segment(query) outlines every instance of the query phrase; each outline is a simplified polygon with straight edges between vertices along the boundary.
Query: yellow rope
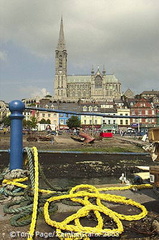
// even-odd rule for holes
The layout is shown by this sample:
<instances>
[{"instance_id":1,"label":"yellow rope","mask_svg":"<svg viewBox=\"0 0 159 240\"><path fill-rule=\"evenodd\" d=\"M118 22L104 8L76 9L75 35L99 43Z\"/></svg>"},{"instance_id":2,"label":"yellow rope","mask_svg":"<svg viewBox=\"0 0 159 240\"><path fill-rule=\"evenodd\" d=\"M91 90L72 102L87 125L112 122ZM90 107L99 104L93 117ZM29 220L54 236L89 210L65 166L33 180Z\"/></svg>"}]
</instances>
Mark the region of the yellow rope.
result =
<instances>
[{"instance_id":1,"label":"yellow rope","mask_svg":"<svg viewBox=\"0 0 159 240\"><path fill-rule=\"evenodd\" d=\"M61 239L72 239L73 235L69 238L70 237L66 238L67 234L65 235L61 230L78 233L81 233L81 236L85 235L86 236L98 234L98 236L119 236L123 231L123 226L120 220L129 220L127 221L135 220L139 220L147 215L147 211L145 207L138 203L130 199L126 199L125 197L114 195L109 194L99 193L98 189L93 186L89 185L78 185L72 189L68 195L56 196L49 198L46 202L44 206L44 215L46 223L57 229L57 236ZM65 199L69 199L75 202L80 203L85 206L78 210L77 213L73 214L65 219L64 221L60 222L55 221L50 219L49 212L49 205L51 202L58 201ZM120 214L116 212L111 210L102 204L101 200L123 204L134 206L140 209L142 213L135 215L128 215ZM88 215L90 211L94 212L98 222L96 227L83 227L80 223L80 218L84 217ZM103 228L104 224L101 216L101 212L113 219L117 226L117 228L113 229ZM96 198L96 205L92 204L89 200L89 198ZM84 239L86 238L80 237L74 239ZM73 221L76 224L72 224ZM86 239L90 239L88 236ZM84 191L83 189L87 189ZM74 191L78 190L78 192Z\"/></svg>"},{"instance_id":2,"label":"yellow rope","mask_svg":"<svg viewBox=\"0 0 159 240\"><path fill-rule=\"evenodd\" d=\"M4 184L13 185L21 188L25 188L24 189L28 187L26 184L22 184L17 181L21 181L20 182L28 180L28 178L20 178L18 179L4 179L2 182L2 186L4 186ZM55 191L43 189L38 189L39 192L48 194L53 193L55 193Z\"/></svg>"},{"instance_id":3,"label":"yellow rope","mask_svg":"<svg viewBox=\"0 0 159 240\"><path fill-rule=\"evenodd\" d=\"M32 219L30 227L29 234L27 240L32 240L34 235L36 223L37 216L38 202L38 194L39 178L38 161L38 153L37 148L33 147L34 159L35 176L35 180L34 193L33 208Z\"/></svg>"},{"instance_id":4,"label":"yellow rope","mask_svg":"<svg viewBox=\"0 0 159 240\"><path fill-rule=\"evenodd\" d=\"M147 215L147 211L145 207L139 203L125 197L111 194L106 194L102 191L121 190L126 190L135 188L139 189L146 188L152 188L151 184L133 185L122 187L115 187L97 188L91 185L82 184L74 187L70 190L69 194L58 196L53 196L47 200L44 206L44 216L46 223L56 228L56 236L61 240L78 240L82 239L85 240L89 240L91 235L108 237L113 236L118 236L124 231L123 226L121 220L126 220L130 221L135 220L139 220ZM74 202L80 203L84 207L82 207L75 213L71 215L61 222L56 221L51 219L49 213L49 206L51 202L59 201L65 199L69 199ZM35 185L33 190L34 192L33 208L32 219L28 236L28 240L32 240L34 235L37 216L38 200L38 192L46 193L47 194L56 192L54 191L42 189L39 189L39 178L38 159L38 155L37 148L33 147L35 175ZM118 213L110 209L104 205L101 201L106 201L121 204L130 205L140 209L140 213L136 215L126 215ZM96 217L97 221L97 225L94 227L87 227L82 226L79 219L88 215L90 211L93 211ZM21 178L17 179L10 179L12 180L4 179L2 184L11 184L23 188L27 188L27 185L20 183L28 180L28 178ZM104 228L104 223L102 218L101 213L104 214L112 219L116 225L116 228L112 229L108 228ZM96 199L96 203L94 204L90 202L90 198Z\"/></svg>"},{"instance_id":5,"label":"yellow rope","mask_svg":"<svg viewBox=\"0 0 159 240\"><path fill-rule=\"evenodd\" d=\"M110 187L98 188L99 191L109 191L118 190L123 191L121 190L137 189L152 188L152 185L150 184L143 184L139 185L132 185L121 187ZM28 186L26 184L22 184L18 182L23 182L28 180L28 177L24 178L12 179L4 179L2 182L2 187L4 184L11 185L12 185L23 188L27 188ZM39 192L48 194L53 193L55 193L55 191L44 189L38 189Z\"/></svg>"}]
</instances>

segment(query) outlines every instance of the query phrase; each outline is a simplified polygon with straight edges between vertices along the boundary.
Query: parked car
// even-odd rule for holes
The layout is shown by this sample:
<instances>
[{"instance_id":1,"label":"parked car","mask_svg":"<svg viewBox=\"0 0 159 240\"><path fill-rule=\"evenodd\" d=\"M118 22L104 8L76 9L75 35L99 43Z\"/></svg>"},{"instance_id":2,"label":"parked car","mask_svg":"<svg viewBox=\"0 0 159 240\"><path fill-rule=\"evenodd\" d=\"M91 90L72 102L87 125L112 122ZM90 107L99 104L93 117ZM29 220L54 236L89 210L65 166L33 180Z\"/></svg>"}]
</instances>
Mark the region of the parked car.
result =
<instances>
[{"instance_id":1,"label":"parked car","mask_svg":"<svg viewBox=\"0 0 159 240\"><path fill-rule=\"evenodd\" d=\"M136 134L136 130L134 129L129 129L125 132L127 133L125 134L132 135Z\"/></svg>"},{"instance_id":2,"label":"parked car","mask_svg":"<svg viewBox=\"0 0 159 240\"><path fill-rule=\"evenodd\" d=\"M137 132L137 136L143 136L148 133L146 132L148 131L139 131L141 132Z\"/></svg>"},{"instance_id":3,"label":"parked car","mask_svg":"<svg viewBox=\"0 0 159 240\"><path fill-rule=\"evenodd\" d=\"M52 135L56 135L54 136L58 135L62 135L63 132L59 130L56 131L54 130L49 133Z\"/></svg>"}]
</instances>

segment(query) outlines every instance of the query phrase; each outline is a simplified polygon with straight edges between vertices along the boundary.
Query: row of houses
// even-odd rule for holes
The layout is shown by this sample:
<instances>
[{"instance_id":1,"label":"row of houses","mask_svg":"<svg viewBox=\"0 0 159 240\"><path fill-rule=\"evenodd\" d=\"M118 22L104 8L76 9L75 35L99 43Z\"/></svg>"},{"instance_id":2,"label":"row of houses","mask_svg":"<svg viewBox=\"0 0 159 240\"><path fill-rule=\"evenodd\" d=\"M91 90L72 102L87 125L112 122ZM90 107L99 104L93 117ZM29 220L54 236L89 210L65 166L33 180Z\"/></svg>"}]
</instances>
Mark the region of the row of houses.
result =
<instances>
[{"instance_id":1,"label":"row of houses","mask_svg":"<svg viewBox=\"0 0 159 240\"><path fill-rule=\"evenodd\" d=\"M155 127L159 126L159 91L149 91L146 96L146 91L134 98L130 98L123 95L120 100L108 101L91 101L83 99L79 99L78 101L74 102L69 101L55 100L50 96L44 98L31 100L27 99L21 100L25 103L26 107L31 107L34 109L26 109L24 113L26 120L30 120L33 115L39 123L42 119L46 121L49 120L50 124L57 129L67 129L67 120L73 115L66 112L69 112L67 111L78 112L82 114L77 116L80 118L82 128L90 128L99 129L103 125L112 125L117 126L121 129L125 129L129 127L137 128L139 130L142 128L148 128ZM62 110L64 112L51 112L46 110ZM3 109L3 117L4 115L4 102L0 106L3 105L3 108L0 107L0 109ZM102 116L98 116L98 114L102 114ZM93 115L87 115L87 113L91 114Z\"/></svg>"},{"instance_id":2,"label":"row of houses","mask_svg":"<svg viewBox=\"0 0 159 240\"><path fill-rule=\"evenodd\" d=\"M124 129L129 127L133 127L138 129L145 128L155 127L159 126L159 91L152 91L152 93L148 92L147 91L148 95L146 95L146 92L143 92L144 96L139 95L134 98L129 98L123 95L120 100L115 100L111 102L107 101L92 101L81 99L76 102L56 101L48 97L41 99L36 102L32 103L24 101L27 106L35 106L35 108L41 108L59 110L66 111L66 113L60 113L40 111L31 111L38 120L45 119L45 120L50 119L51 123L57 127L55 128L63 129L67 128L67 121L71 116L71 114L68 114L67 111L78 112L82 115L78 115L81 121L82 128L92 128L96 129L100 128L103 124L108 125L117 125L119 129ZM29 117L30 112L25 112ZM104 116L97 116L98 113ZM86 115L91 113L93 115Z\"/></svg>"}]
</instances>

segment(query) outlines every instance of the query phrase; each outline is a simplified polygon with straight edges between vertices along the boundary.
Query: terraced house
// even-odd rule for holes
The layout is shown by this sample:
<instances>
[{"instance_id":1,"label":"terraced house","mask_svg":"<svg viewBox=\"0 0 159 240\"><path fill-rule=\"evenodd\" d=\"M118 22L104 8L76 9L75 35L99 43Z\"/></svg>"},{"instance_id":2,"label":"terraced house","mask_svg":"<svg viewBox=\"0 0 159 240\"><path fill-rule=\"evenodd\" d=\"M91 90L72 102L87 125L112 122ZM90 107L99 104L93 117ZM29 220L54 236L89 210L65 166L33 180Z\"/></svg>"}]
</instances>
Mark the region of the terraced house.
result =
<instances>
[{"instance_id":1,"label":"terraced house","mask_svg":"<svg viewBox=\"0 0 159 240\"><path fill-rule=\"evenodd\" d=\"M154 117L157 116L157 108L155 108L153 102L152 103L150 99L140 98L142 99L138 99L135 104L131 107L130 112L131 112L131 116L138 116L138 117L142 116L146 118L141 118L137 119L133 118L131 120L131 124L133 125L138 124L143 127L147 128L152 127L156 127L157 123L157 118Z\"/></svg>"}]
</instances>

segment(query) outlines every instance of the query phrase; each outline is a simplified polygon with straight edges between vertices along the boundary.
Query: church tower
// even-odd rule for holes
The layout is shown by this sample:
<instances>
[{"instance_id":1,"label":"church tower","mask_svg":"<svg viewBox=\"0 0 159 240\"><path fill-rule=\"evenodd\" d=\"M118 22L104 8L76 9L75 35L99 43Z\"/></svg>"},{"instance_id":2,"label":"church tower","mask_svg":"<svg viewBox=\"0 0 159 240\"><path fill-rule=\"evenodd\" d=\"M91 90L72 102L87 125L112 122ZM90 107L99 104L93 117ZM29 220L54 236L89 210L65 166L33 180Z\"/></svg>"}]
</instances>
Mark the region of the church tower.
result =
<instances>
[{"instance_id":1,"label":"church tower","mask_svg":"<svg viewBox=\"0 0 159 240\"><path fill-rule=\"evenodd\" d=\"M55 83L54 81L55 87L54 85L55 92L54 94L56 99L63 99L67 98L67 53L65 41L64 35L63 24L63 20L61 17L60 29L58 42L57 47L55 51Z\"/></svg>"}]
</instances>

